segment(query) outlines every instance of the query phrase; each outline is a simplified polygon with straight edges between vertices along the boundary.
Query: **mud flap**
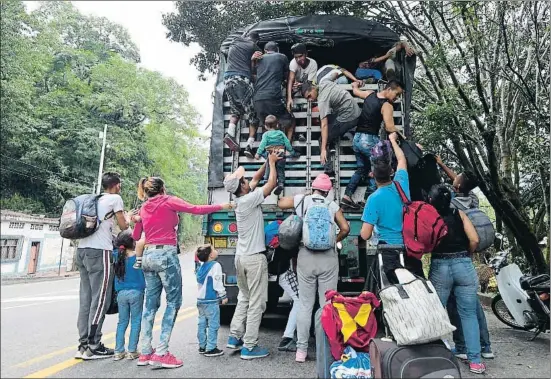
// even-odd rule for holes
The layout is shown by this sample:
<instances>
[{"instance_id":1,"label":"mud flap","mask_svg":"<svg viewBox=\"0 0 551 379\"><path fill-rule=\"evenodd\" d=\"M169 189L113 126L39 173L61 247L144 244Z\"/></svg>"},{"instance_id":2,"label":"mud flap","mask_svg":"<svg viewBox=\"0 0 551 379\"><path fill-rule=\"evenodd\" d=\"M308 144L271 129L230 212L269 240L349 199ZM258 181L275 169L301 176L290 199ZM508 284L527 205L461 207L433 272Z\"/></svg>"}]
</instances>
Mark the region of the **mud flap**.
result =
<instances>
[{"instance_id":1,"label":"mud flap","mask_svg":"<svg viewBox=\"0 0 551 379\"><path fill-rule=\"evenodd\" d=\"M316 344L316 362L317 378L324 379L331 377L330 372L330 368L331 364L335 361L331 353L329 342L321 323L321 314L323 308L319 308L315 314L314 318L315 322L315 330L316 336L315 335Z\"/></svg>"}]
</instances>

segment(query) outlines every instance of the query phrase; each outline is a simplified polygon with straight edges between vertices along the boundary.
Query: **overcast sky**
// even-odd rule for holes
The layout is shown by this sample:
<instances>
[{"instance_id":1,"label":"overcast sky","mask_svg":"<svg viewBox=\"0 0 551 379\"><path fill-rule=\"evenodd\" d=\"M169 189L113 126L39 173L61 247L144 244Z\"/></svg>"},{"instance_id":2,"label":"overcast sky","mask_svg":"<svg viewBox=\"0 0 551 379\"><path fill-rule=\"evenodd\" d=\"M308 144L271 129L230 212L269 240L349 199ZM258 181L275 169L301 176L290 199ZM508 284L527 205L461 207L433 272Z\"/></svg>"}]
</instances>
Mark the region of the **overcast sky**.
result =
<instances>
[{"instance_id":1,"label":"overcast sky","mask_svg":"<svg viewBox=\"0 0 551 379\"><path fill-rule=\"evenodd\" d=\"M165 37L166 29L162 23L162 14L174 10L173 1L72 1L73 5L81 12L86 15L105 17L112 21L125 27L138 47L141 55L141 66L161 73L166 76L174 78L177 82L184 86L190 95L189 100L201 116L201 122L199 128L202 132L212 119L212 106L211 95L214 88L214 79L211 75L206 82L198 80L198 72L188 61L200 50L198 45L187 47L180 43L171 42ZM25 1L28 10L34 10L39 6L39 2L31 1Z\"/></svg>"}]
</instances>

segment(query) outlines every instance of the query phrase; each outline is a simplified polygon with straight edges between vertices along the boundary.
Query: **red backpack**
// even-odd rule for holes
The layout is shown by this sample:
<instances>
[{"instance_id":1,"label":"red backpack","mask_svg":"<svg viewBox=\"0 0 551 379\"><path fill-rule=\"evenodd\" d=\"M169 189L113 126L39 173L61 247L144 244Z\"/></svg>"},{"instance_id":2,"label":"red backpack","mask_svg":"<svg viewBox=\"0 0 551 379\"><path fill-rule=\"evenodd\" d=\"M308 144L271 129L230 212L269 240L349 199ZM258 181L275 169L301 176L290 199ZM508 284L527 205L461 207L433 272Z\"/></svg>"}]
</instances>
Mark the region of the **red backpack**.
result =
<instances>
[{"instance_id":1,"label":"red backpack","mask_svg":"<svg viewBox=\"0 0 551 379\"><path fill-rule=\"evenodd\" d=\"M422 201L416 201L412 202L408 199L403 190L398 182L394 182L404 204L403 211L403 230L402 232L407 254L412 257L419 259L426 253L431 253L434 249L447 234L448 230L447 226L445 222L434 207Z\"/></svg>"}]
</instances>

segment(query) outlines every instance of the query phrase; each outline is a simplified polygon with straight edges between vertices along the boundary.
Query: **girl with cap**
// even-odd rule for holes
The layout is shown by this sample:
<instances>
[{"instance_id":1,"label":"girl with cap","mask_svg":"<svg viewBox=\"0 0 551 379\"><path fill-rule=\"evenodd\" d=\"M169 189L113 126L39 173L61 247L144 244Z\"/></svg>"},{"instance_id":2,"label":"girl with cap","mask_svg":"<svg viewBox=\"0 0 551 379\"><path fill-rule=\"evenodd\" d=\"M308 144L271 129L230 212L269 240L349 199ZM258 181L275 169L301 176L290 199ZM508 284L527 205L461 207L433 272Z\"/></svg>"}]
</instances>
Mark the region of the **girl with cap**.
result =
<instances>
[{"instance_id":1,"label":"girl with cap","mask_svg":"<svg viewBox=\"0 0 551 379\"><path fill-rule=\"evenodd\" d=\"M305 362L307 354L313 308L318 294L320 306L325 303L325 291L337 289L339 265L337 252L334 247L324 251L312 251L301 244L299 251L297 262L298 288L300 305L297 323L297 343L296 362ZM286 197L279 200L278 205L281 209L288 209L295 208L297 214L304 216L312 204L321 202L325 204L331 215L332 223L337 225L340 229L335 242L339 242L348 236L350 229L342 211L337 203L332 200L328 200L328 195L332 188L332 182L327 174L319 174L312 184L313 193L310 195L300 194L293 197Z\"/></svg>"}]
</instances>

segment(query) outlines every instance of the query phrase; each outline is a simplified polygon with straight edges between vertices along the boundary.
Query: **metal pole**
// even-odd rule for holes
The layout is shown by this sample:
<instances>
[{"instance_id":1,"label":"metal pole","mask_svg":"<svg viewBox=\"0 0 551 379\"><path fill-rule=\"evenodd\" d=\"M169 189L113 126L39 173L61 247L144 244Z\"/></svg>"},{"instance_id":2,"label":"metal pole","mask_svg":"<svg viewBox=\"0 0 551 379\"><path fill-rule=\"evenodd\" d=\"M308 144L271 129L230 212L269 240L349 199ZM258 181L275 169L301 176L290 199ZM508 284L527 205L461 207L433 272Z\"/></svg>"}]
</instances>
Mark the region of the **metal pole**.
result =
<instances>
[{"instance_id":1,"label":"metal pole","mask_svg":"<svg viewBox=\"0 0 551 379\"><path fill-rule=\"evenodd\" d=\"M96 194L99 195L101 191L101 186L102 178L103 168L105 153L106 144L107 128L107 124L105 124L104 127L103 136L103 140L101 153L99 169L98 176L97 187Z\"/></svg>"},{"instance_id":2,"label":"metal pole","mask_svg":"<svg viewBox=\"0 0 551 379\"><path fill-rule=\"evenodd\" d=\"M61 265L62 259L63 250L64 238L62 238L61 248L60 252L60 256L58 270L58 276L60 276Z\"/></svg>"}]
</instances>

